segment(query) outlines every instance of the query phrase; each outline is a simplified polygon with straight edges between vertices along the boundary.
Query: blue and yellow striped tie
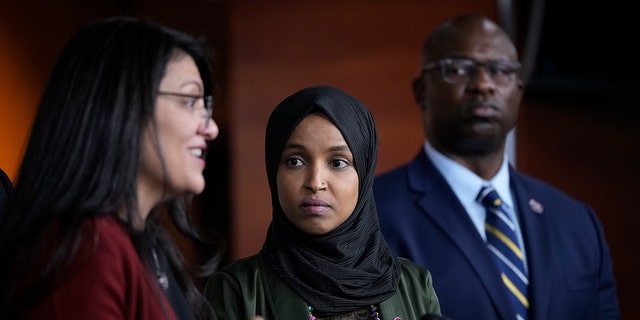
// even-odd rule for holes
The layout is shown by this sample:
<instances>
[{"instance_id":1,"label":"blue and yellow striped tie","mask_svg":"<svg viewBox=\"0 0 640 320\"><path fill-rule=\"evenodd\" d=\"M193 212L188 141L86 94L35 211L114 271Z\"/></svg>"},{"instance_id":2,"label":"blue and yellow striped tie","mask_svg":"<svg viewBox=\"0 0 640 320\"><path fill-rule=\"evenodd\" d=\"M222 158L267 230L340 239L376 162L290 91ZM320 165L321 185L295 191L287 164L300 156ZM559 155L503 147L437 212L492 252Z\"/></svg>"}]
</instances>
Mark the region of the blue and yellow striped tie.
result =
<instances>
[{"instance_id":1,"label":"blue and yellow striped tie","mask_svg":"<svg viewBox=\"0 0 640 320\"><path fill-rule=\"evenodd\" d=\"M476 200L484 206L487 210L487 216L485 224L488 248L494 256L501 271L501 277L506 287L512 303L516 312L516 319L527 319L529 304L527 296L528 290L528 280L524 268L523 253L516 236L515 225L507 213L502 201L495 190L490 186L485 186L481 190Z\"/></svg>"}]
</instances>

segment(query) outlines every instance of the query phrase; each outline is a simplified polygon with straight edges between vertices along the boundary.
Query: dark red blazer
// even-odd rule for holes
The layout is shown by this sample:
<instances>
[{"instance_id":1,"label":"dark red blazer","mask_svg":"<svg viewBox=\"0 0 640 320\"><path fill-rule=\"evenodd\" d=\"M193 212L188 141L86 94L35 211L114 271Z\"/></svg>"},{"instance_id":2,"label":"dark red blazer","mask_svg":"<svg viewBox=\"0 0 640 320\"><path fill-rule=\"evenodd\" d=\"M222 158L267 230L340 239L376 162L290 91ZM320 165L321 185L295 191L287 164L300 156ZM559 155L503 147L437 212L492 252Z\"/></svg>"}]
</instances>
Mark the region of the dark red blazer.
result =
<instances>
[{"instance_id":1,"label":"dark red blazer","mask_svg":"<svg viewBox=\"0 0 640 320\"><path fill-rule=\"evenodd\" d=\"M105 320L148 320L177 319L169 303L155 279L143 265L126 232L113 217L107 216L83 222L82 234L87 239L80 248L79 254L75 260L70 274L60 287L29 311L26 319Z\"/></svg>"}]
</instances>

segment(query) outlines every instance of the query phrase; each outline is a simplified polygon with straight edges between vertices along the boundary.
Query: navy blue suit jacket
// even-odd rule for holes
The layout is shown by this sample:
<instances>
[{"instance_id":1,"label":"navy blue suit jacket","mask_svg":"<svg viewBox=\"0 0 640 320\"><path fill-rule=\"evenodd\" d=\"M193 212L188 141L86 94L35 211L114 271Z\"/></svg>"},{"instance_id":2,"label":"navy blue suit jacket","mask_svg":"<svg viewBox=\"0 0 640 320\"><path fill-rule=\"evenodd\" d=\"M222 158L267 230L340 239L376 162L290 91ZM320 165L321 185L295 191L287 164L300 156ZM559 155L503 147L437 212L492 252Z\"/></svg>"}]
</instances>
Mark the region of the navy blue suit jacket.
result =
<instances>
[{"instance_id":1,"label":"navy blue suit jacket","mask_svg":"<svg viewBox=\"0 0 640 320\"><path fill-rule=\"evenodd\" d=\"M374 190L381 229L392 250L400 256L408 258L431 271L436 292L440 301L442 314L456 320L499 319L512 320L514 313L502 285L498 268L464 208L444 178L421 149L412 162L375 177ZM519 173L510 166L510 185L514 194L526 251L529 274L530 319L557 320L619 319L619 309L611 259L601 224L591 208L547 184Z\"/></svg>"}]
</instances>

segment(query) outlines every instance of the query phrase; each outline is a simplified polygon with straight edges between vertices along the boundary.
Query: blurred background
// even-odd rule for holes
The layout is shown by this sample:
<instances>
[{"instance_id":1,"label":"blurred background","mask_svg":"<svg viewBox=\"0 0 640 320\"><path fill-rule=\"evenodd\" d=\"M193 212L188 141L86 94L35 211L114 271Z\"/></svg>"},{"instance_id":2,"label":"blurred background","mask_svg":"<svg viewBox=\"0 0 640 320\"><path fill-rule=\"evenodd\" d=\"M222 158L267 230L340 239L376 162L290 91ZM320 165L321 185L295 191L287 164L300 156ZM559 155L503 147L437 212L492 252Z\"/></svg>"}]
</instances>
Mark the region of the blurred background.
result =
<instances>
[{"instance_id":1,"label":"blurred background","mask_svg":"<svg viewBox=\"0 0 640 320\"><path fill-rule=\"evenodd\" d=\"M572 0L462 0L401 0L397 1L361 0L229 0L96 0L2 1L0 10L0 167L15 181L23 149L42 92L57 57L67 40L79 27L95 19L116 15L145 17L205 38L211 49L217 78L214 117L221 129L220 137L212 142L206 170L207 188L196 200L192 214L205 232L221 235L227 244L224 263L259 252L271 217L271 205L264 164L264 133L269 113L285 97L306 86L324 84L338 87L357 97L371 109L379 129L380 151L377 172L382 172L410 160L420 149L423 138L418 109L412 98L411 81L419 74L420 50L426 35L438 24L459 13L475 12L484 14L500 22L512 36L520 51L527 87L512 148L514 162L519 170L548 182L592 206L599 214L611 249L623 318L640 320L640 306L632 300L635 287L640 287L639 212L637 202L640 198L640 103L630 95L639 90L636 42L638 28L628 1L617 0L587 2ZM183 242L187 259L196 263L211 253L200 252Z\"/></svg>"}]
</instances>

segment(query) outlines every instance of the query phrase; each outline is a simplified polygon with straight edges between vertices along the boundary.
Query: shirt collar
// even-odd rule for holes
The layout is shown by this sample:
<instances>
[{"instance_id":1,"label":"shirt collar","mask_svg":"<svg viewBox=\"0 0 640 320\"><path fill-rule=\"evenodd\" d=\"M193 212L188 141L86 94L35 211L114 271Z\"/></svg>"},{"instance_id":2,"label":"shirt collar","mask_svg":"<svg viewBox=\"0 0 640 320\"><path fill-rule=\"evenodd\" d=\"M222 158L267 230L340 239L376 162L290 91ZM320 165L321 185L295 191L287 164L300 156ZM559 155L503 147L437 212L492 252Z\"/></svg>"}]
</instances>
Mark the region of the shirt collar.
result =
<instances>
[{"instance_id":1,"label":"shirt collar","mask_svg":"<svg viewBox=\"0 0 640 320\"><path fill-rule=\"evenodd\" d=\"M500 169L494 177L488 181L481 178L470 170L439 152L427 141L424 146L427 155L435 166L442 174L460 200L465 204L463 199L469 199L473 202L482 186L491 184L507 206L513 208L513 200L510 189L509 182L509 176L508 157L505 153Z\"/></svg>"}]
</instances>

